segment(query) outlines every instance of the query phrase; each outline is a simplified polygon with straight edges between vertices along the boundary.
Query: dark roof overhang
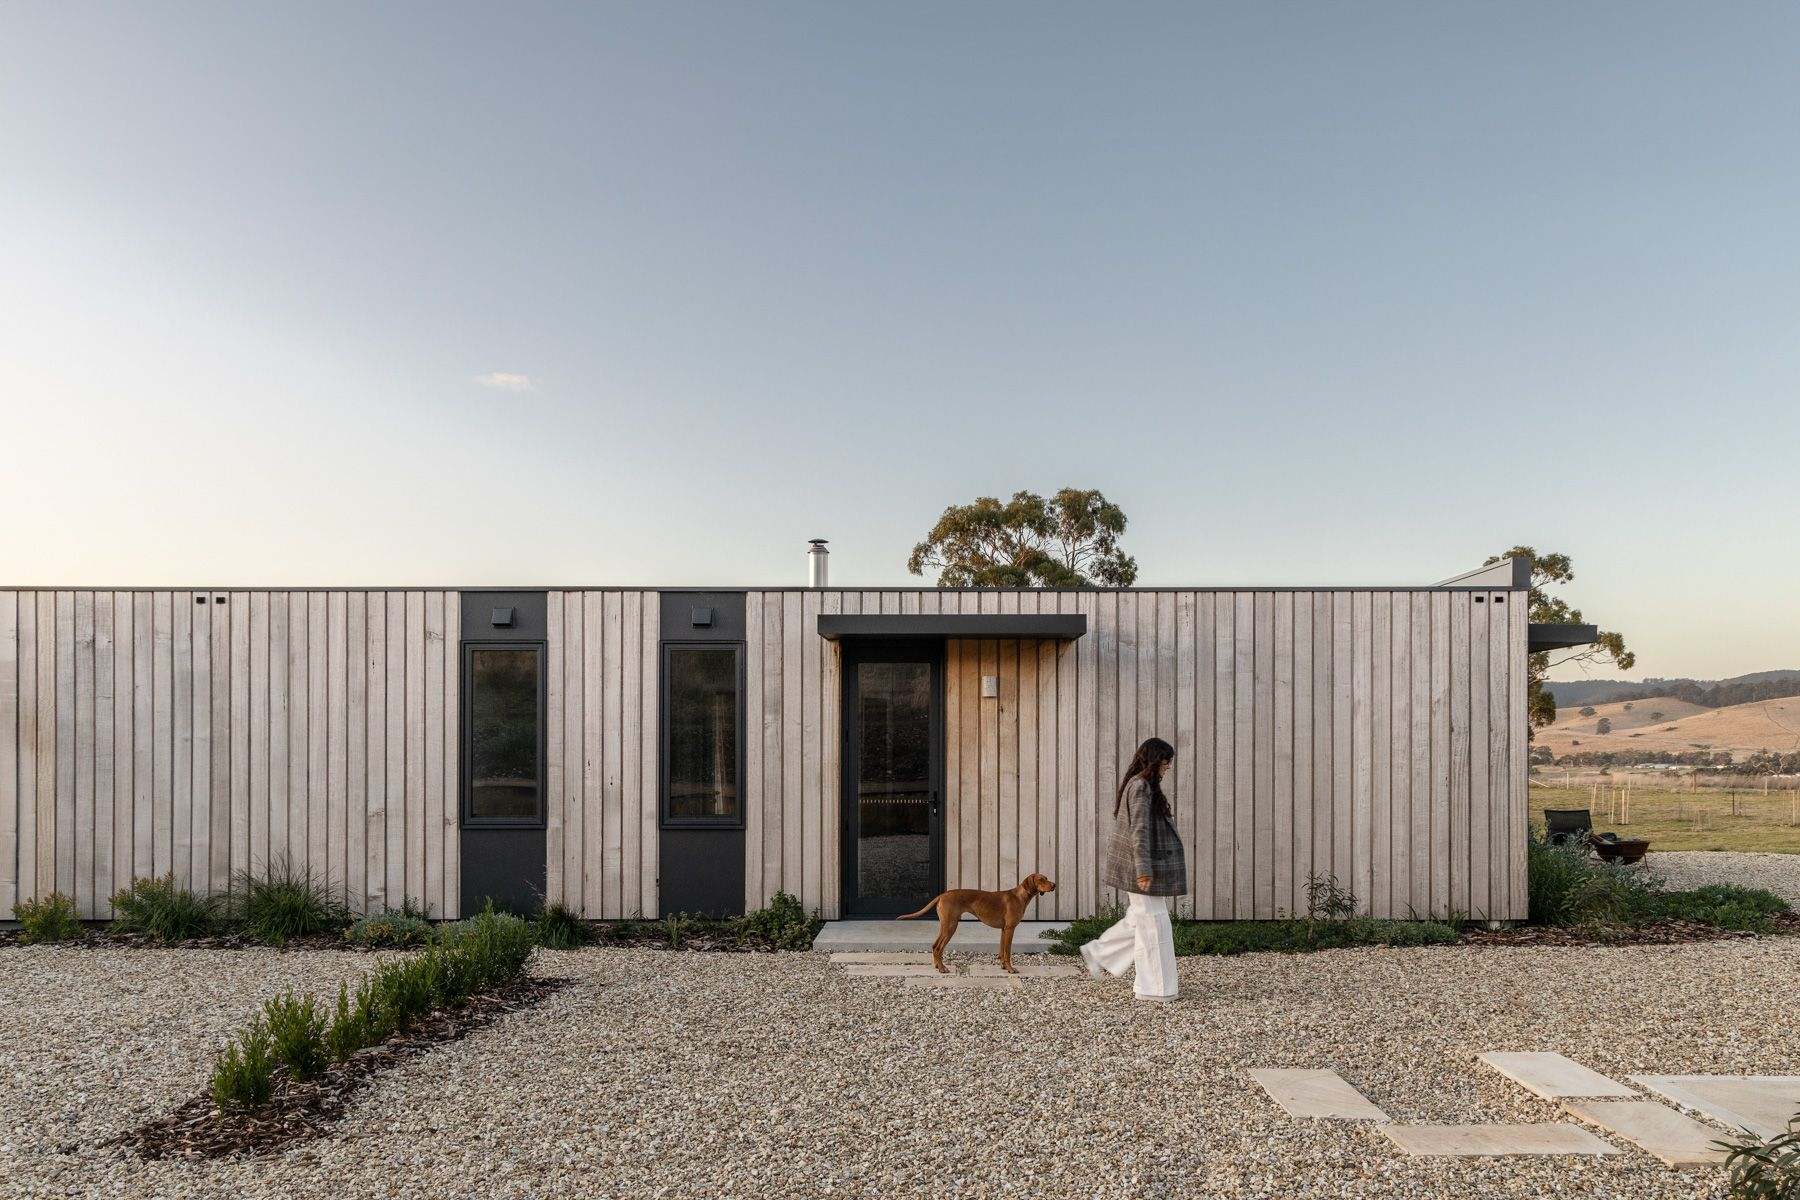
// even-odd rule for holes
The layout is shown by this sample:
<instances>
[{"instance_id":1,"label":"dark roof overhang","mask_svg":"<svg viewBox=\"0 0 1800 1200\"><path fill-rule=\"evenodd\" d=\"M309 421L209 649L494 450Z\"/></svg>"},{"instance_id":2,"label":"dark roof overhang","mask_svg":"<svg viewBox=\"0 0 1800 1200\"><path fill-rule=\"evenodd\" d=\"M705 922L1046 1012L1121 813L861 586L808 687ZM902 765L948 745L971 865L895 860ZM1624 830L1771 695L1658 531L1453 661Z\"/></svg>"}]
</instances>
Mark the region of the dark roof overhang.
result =
<instances>
[{"instance_id":1,"label":"dark roof overhang","mask_svg":"<svg viewBox=\"0 0 1800 1200\"><path fill-rule=\"evenodd\" d=\"M1589 624L1530 622L1528 634L1528 652L1535 653L1592 644L1598 637L1597 625Z\"/></svg>"},{"instance_id":2,"label":"dark roof overhang","mask_svg":"<svg viewBox=\"0 0 1800 1200\"><path fill-rule=\"evenodd\" d=\"M835 640L846 637L893 638L1007 638L1069 640L1081 638L1087 631L1086 614L1022 614L821 614L818 619L818 634L826 639Z\"/></svg>"}]
</instances>

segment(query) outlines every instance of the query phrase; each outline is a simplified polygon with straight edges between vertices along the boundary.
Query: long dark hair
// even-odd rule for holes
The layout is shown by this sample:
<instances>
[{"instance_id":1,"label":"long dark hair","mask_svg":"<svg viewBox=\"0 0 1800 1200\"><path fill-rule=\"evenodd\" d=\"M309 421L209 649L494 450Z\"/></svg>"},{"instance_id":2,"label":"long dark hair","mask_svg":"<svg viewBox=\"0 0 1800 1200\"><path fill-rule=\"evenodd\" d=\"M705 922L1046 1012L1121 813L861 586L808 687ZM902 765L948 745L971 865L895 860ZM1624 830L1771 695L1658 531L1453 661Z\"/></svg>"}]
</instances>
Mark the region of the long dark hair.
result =
<instances>
[{"instance_id":1,"label":"long dark hair","mask_svg":"<svg viewBox=\"0 0 1800 1200\"><path fill-rule=\"evenodd\" d=\"M1114 816L1118 814L1125 788L1135 778L1143 778L1146 782L1152 798L1153 811L1166 816L1171 810L1161 787L1159 766L1172 762L1175 756L1174 748L1162 739L1152 736L1141 744L1130 763L1118 787L1115 798Z\"/></svg>"}]
</instances>

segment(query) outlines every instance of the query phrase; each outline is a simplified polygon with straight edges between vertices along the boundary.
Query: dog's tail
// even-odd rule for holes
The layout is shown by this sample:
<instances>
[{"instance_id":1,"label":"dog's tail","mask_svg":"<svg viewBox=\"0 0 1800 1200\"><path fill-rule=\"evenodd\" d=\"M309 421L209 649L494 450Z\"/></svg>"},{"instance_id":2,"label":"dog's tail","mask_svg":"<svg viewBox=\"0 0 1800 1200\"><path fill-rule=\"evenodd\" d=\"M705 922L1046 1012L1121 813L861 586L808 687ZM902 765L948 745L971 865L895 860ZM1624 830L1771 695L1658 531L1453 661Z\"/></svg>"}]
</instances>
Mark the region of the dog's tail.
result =
<instances>
[{"instance_id":1,"label":"dog's tail","mask_svg":"<svg viewBox=\"0 0 1800 1200\"><path fill-rule=\"evenodd\" d=\"M944 894L940 893L919 910L912 913L899 916L894 919L898 920L912 919L920 917L936 908Z\"/></svg>"}]
</instances>

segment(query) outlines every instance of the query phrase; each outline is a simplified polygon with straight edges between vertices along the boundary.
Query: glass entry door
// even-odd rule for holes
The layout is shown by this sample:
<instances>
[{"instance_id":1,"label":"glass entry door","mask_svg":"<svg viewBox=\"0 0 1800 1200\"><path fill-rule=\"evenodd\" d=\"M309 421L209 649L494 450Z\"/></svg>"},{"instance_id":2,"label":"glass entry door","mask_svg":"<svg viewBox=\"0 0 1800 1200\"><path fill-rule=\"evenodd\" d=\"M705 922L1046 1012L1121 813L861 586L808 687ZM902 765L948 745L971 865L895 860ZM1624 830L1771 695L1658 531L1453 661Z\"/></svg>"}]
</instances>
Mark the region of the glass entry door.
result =
<instances>
[{"instance_id":1,"label":"glass entry door","mask_svg":"<svg viewBox=\"0 0 1800 1200\"><path fill-rule=\"evenodd\" d=\"M941 644L864 644L848 640L843 643L844 719L842 854L844 913L853 917L891 916L916 910L942 889L942 793Z\"/></svg>"}]
</instances>

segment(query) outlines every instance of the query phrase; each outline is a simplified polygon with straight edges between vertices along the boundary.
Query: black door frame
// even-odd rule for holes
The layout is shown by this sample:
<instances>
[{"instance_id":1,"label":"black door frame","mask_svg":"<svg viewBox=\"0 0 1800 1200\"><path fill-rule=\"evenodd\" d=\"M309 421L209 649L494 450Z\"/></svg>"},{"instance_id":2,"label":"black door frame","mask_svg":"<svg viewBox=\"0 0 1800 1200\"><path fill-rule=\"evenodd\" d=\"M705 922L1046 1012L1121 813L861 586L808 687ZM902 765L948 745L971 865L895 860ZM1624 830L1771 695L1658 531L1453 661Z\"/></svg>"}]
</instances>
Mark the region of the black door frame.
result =
<instances>
[{"instance_id":1,"label":"black door frame","mask_svg":"<svg viewBox=\"0 0 1800 1200\"><path fill-rule=\"evenodd\" d=\"M898 640L847 638L841 641L840 849L842 914L846 918L890 917L916 909L944 887L945 871L944 797L945 739L944 640L923 638ZM865 662L920 662L930 664L930 844L931 892L907 903L904 897L873 898L872 905L859 895L857 866L860 817L856 785L859 769L857 666Z\"/></svg>"},{"instance_id":2,"label":"black door frame","mask_svg":"<svg viewBox=\"0 0 1800 1200\"><path fill-rule=\"evenodd\" d=\"M547 887L548 731L551 715L547 705L548 642L546 593L474 589L460 593L462 639L459 649L458 805L461 891L461 916L479 911L488 901L505 910L528 914L542 907ZM538 776L539 816L534 820L475 819L471 812L473 756L469 743L472 731L471 651L480 648L534 650L538 657Z\"/></svg>"}]
</instances>

